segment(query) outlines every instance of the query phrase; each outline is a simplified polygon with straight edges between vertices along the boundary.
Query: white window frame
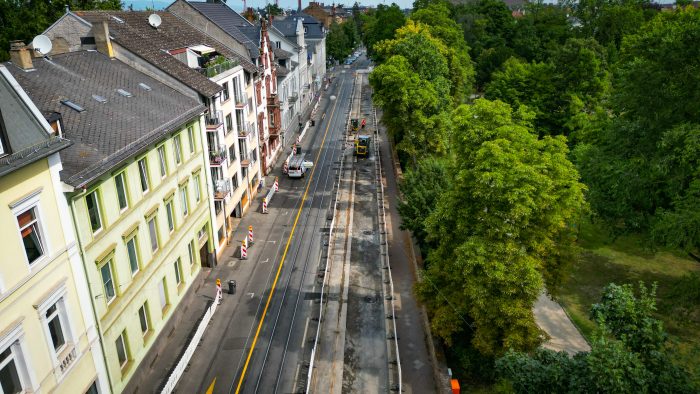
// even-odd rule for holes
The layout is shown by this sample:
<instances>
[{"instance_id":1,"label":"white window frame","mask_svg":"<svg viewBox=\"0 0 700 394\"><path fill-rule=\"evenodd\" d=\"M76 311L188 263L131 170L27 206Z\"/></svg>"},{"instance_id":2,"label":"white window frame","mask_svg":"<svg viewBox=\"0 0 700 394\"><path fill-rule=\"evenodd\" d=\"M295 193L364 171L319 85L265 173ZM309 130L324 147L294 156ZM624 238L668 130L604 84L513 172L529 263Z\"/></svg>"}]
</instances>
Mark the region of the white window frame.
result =
<instances>
[{"instance_id":1,"label":"white window frame","mask_svg":"<svg viewBox=\"0 0 700 394\"><path fill-rule=\"evenodd\" d=\"M125 171L123 171L114 176L115 188L117 196L118 207L120 203L119 199L119 188L118 184L117 179L120 178L124 194L125 203L125 207L120 207L120 213L126 211L129 207L129 200L127 187L126 180Z\"/></svg>"},{"instance_id":2,"label":"white window frame","mask_svg":"<svg viewBox=\"0 0 700 394\"><path fill-rule=\"evenodd\" d=\"M43 219L43 214L40 203L40 189L16 203L9 205L15 218L14 222L17 229L18 241L21 244L27 266L32 270L41 265L42 262L48 261L51 249L50 241L46 235L47 234ZM34 261L30 263L24 247L24 243L22 235L22 229L19 225L17 218L19 215L29 210L34 208L36 216L35 223L37 223L37 230L39 234L41 243L43 247L43 254Z\"/></svg>"},{"instance_id":3,"label":"white window frame","mask_svg":"<svg viewBox=\"0 0 700 394\"><path fill-rule=\"evenodd\" d=\"M148 219L147 223L149 238L151 249L151 251L154 255L160 248L160 241L158 238L158 228L156 218L156 214L154 216ZM155 237L156 244L156 248L153 248L153 244L154 238ZM151 231L151 222L153 222L153 234Z\"/></svg>"},{"instance_id":4,"label":"white window frame","mask_svg":"<svg viewBox=\"0 0 700 394\"><path fill-rule=\"evenodd\" d=\"M99 265L98 269L100 280L101 285L102 283L103 294L107 305L110 305L116 299L118 295L117 286L115 282L114 267L112 266L113 262L113 258L108 258L104 264ZM107 289L106 289L103 276L102 275L102 270L105 266L109 266L110 278L114 293L113 297L108 299Z\"/></svg>"},{"instance_id":5,"label":"white window frame","mask_svg":"<svg viewBox=\"0 0 700 394\"><path fill-rule=\"evenodd\" d=\"M127 261L128 261L131 274L132 277L139 273L141 269L137 240L137 234L135 234L126 240L125 245L126 252L127 256ZM136 270L133 270L131 258L129 252L129 245L130 241L133 245L135 258L136 260Z\"/></svg>"},{"instance_id":6,"label":"white window frame","mask_svg":"<svg viewBox=\"0 0 700 394\"><path fill-rule=\"evenodd\" d=\"M69 304L65 301L67 293L67 288L65 282L57 290L51 291L50 295L39 304L36 308L39 314L39 318L42 323L44 333L47 345L51 352L55 375L59 380L68 373L77 362L79 348L75 347L76 341L70 317ZM61 324L64 340L64 345L58 349L55 349L49 328L49 320L46 315L49 307L56 305L56 316ZM67 368L62 370L61 365L64 360L70 357L71 361ZM115 289L115 299L116 297L116 287Z\"/></svg>"},{"instance_id":7,"label":"white window frame","mask_svg":"<svg viewBox=\"0 0 700 394\"><path fill-rule=\"evenodd\" d=\"M165 203L166 212L166 216L168 227L169 234L174 232L176 227L174 213L173 201L172 199Z\"/></svg>"},{"instance_id":8,"label":"white window frame","mask_svg":"<svg viewBox=\"0 0 700 394\"><path fill-rule=\"evenodd\" d=\"M181 138L180 134L178 134L173 137L173 142L175 153L175 160L176 166L178 166L182 164L183 160L182 156L181 143Z\"/></svg>"},{"instance_id":9,"label":"white window frame","mask_svg":"<svg viewBox=\"0 0 700 394\"><path fill-rule=\"evenodd\" d=\"M139 309L137 313L139 318L139 327L141 330L142 336L144 336L148 334L151 330L151 328L149 318L148 303L146 300ZM146 330L144 331L142 326L141 328L141 320L142 316L141 313L143 310L143 319L145 320Z\"/></svg>"},{"instance_id":10,"label":"white window frame","mask_svg":"<svg viewBox=\"0 0 700 394\"><path fill-rule=\"evenodd\" d=\"M174 263L173 267L175 271L175 282L176 286L178 286L183 283L182 270L181 259L177 258Z\"/></svg>"},{"instance_id":11,"label":"white window frame","mask_svg":"<svg viewBox=\"0 0 700 394\"><path fill-rule=\"evenodd\" d=\"M11 352L11 357L14 362L21 385L25 392L34 392L37 387L36 381L31 366L31 361L28 357L29 353L27 351L24 339L24 334L21 323L16 323L16 325L5 334L0 340L0 353L5 352L9 347ZM0 369L7 365L9 361L4 363L0 359Z\"/></svg>"},{"instance_id":12,"label":"white window frame","mask_svg":"<svg viewBox=\"0 0 700 394\"><path fill-rule=\"evenodd\" d=\"M199 173L193 177L194 183L195 195L196 203L199 203L201 200L200 178L200 177Z\"/></svg>"},{"instance_id":13,"label":"white window frame","mask_svg":"<svg viewBox=\"0 0 700 394\"><path fill-rule=\"evenodd\" d=\"M117 352L117 362L119 363L119 367L123 370L126 365L128 365L130 356L128 349L127 343L127 339L125 335L125 330L123 330L115 340L115 349ZM119 360L119 356L118 352L117 341L121 338L122 348L125 356L125 360L122 364Z\"/></svg>"},{"instance_id":14,"label":"white window frame","mask_svg":"<svg viewBox=\"0 0 700 394\"><path fill-rule=\"evenodd\" d=\"M157 153L159 160L159 170L161 177L161 179L166 177L168 173L167 168L166 154L165 150L165 146L166 145L162 144L157 147Z\"/></svg>"},{"instance_id":15,"label":"white window frame","mask_svg":"<svg viewBox=\"0 0 700 394\"><path fill-rule=\"evenodd\" d=\"M187 217L189 214L189 205L187 193L187 185L183 185L180 189L179 193L181 202L183 217Z\"/></svg>"},{"instance_id":16,"label":"white window frame","mask_svg":"<svg viewBox=\"0 0 700 394\"><path fill-rule=\"evenodd\" d=\"M195 261L194 252L194 242L193 240L188 243L188 256L190 261L190 265L193 265Z\"/></svg>"},{"instance_id":17,"label":"white window frame","mask_svg":"<svg viewBox=\"0 0 700 394\"><path fill-rule=\"evenodd\" d=\"M139 173L139 183L143 194L149 193L150 188L150 180L148 175L148 171L147 160L145 156L137 160L137 165ZM143 183L144 179L146 184L146 190L143 189ZM144 163L142 168L141 163Z\"/></svg>"},{"instance_id":18,"label":"white window frame","mask_svg":"<svg viewBox=\"0 0 700 394\"><path fill-rule=\"evenodd\" d=\"M100 189L96 188L86 194L85 199L86 208L88 216L88 221L90 224L90 229L93 235L100 233L104 228L104 222L102 218L102 215L100 211L100 199L99 190ZM88 198L94 194L94 201L97 214L97 218L99 222L99 226L96 230L92 228L92 221L90 218L90 214L88 204Z\"/></svg>"},{"instance_id":19,"label":"white window frame","mask_svg":"<svg viewBox=\"0 0 700 394\"><path fill-rule=\"evenodd\" d=\"M189 145L190 154L193 154L196 150L194 134L194 126L190 126L187 128Z\"/></svg>"}]
</instances>

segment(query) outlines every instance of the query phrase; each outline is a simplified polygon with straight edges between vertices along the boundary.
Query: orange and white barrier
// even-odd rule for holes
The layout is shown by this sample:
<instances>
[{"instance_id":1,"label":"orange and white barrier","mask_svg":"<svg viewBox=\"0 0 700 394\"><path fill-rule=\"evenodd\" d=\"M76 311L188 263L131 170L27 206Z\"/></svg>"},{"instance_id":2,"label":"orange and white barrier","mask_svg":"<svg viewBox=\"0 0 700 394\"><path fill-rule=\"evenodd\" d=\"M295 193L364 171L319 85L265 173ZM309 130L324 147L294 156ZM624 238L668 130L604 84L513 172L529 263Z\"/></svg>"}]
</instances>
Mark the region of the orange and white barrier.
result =
<instances>
[{"instance_id":1,"label":"orange and white barrier","mask_svg":"<svg viewBox=\"0 0 700 394\"><path fill-rule=\"evenodd\" d=\"M241 257L240 255L241 260L243 260L247 259L247 243L245 238L243 241L242 239L241 250Z\"/></svg>"},{"instance_id":2,"label":"orange and white barrier","mask_svg":"<svg viewBox=\"0 0 700 394\"><path fill-rule=\"evenodd\" d=\"M275 192L279 191L279 188L278 177L275 177L274 188Z\"/></svg>"},{"instance_id":3,"label":"orange and white barrier","mask_svg":"<svg viewBox=\"0 0 700 394\"><path fill-rule=\"evenodd\" d=\"M267 214L268 213L267 204L267 198L263 198L262 205L262 212L263 214Z\"/></svg>"},{"instance_id":4,"label":"orange and white barrier","mask_svg":"<svg viewBox=\"0 0 700 394\"><path fill-rule=\"evenodd\" d=\"M253 227L252 225L249 225L248 230L248 242L251 246L254 242L254 238Z\"/></svg>"}]
</instances>

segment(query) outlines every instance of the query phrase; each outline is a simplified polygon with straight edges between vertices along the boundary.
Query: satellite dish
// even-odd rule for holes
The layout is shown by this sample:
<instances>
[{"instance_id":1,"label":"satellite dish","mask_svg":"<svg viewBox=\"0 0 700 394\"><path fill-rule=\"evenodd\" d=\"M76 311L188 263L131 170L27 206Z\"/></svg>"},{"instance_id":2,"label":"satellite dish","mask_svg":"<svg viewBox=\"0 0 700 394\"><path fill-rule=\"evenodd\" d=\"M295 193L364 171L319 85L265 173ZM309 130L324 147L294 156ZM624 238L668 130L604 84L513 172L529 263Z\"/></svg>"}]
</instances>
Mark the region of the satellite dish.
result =
<instances>
[{"instance_id":1,"label":"satellite dish","mask_svg":"<svg viewBox=\"0 0 700 394\"><path fill-rule=\"evenodd\" d=\"M149 14L148 20L150 25L155 28L158 28L162 22L162 20L160 16L156 14L151 14L150 16Z\"/></svg>"},{"instance_id":2,"label":"satellite dish","mask_svg":"<svg viewBox=\"0 0 700 394\"><path fill-rule=\"evenodd\" d=\"M38 35L33 39L32 44L34 50L38 52L42 55L46 55L51 52L52 48L52 43L49 37L42 35Z\"/></svg>"}]
</instances>

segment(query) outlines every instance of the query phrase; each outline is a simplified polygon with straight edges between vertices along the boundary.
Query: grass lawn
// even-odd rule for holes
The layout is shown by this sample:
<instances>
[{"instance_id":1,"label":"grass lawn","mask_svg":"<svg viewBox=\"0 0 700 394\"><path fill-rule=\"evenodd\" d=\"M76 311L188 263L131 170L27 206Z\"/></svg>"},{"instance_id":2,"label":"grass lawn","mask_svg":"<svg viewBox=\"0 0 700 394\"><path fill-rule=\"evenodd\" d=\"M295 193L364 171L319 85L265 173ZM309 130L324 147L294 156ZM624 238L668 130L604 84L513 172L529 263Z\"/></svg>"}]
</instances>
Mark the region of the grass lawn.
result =
<instances>
[{"instance_id":1,"label":"grass lawn","mask_svg":"<svg viewBox=\"0 0 700 394\"><path fill-rule=\"evenodd\" d=\"M658 285L657 296L658 317L664 322L664 326L670 335L670 342L675 351L677 361L688 369L693 375L696 382L700 382L700 305L696 305L689 315L680 314L671 294L681 277L692 272L700 273L700 263L688 258L677 252L666 250L650 250L647 242L638 237L620 237L613 242L604 231L592 224L588 223L581 227L579 241L584 250L578 262L572 267L571 274L561 290L559 300L582 333L589 339L596 326L588 317L591 304L599 301L604 286L612 281L618 284L631 283L635 285L641 280L648 286L655 281Z\"/></svg>"}]
</instances>

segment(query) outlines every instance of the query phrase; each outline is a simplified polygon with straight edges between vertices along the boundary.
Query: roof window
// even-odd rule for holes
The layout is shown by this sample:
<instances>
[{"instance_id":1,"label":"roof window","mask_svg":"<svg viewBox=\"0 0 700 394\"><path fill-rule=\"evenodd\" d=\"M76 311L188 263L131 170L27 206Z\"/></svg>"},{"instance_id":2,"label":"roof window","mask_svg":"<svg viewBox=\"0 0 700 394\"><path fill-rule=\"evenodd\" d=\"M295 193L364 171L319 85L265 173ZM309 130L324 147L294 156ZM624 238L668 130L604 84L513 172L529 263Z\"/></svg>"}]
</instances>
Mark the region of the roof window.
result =
<instances>
[{"instance_id":1,"label":"roof window","mask_svg":"<svg viewBox=\"0 0 700 394\"><path fill-rule=\"evenodd\" d=\"M128 97L132 97L133 95L129 92L123 89L117 89L117 93L121 95L121 96Z\"/></svg>"},{"instance_id":2,"label":"roof window","mask_svg":"<svg viewBox=\"0 0 700 394\"><path fill-rule=\"evenodd\" d=\"M110 17L117 22L123 24L124 22L124 20L118 17L111 15Z\"/></svg>"},{"instance_id":3,"label":"roof window","mask_svg":"<svg viewBox=\"0 0 700 394\"><path fill-rule=\"evenodd\" d=\"M139 83L139 88L140 86L143 90L150 91L153 89L148 85L144 83Z\"/></svg>"},{"instance_id":4,"label":"roof window","mask_svg":"<svg viewBox=\"0 0 700 394\"><path fill-rule=\"evenodd\" d=\"M86 110L83 107L70 100L61 100L61 103L78 112L83 112Z\"/></svg>"},{"instance_id":5,"label":"roof window","mask_svg":"<svg viewBox=\"0 0 700 394\"><path fill-rule=\"evenodd\" d=\"M93 94L92 97L95 100L103 104L107 102L107 99L105 97L98 95Z\"/></svg>"}]
</instances>

